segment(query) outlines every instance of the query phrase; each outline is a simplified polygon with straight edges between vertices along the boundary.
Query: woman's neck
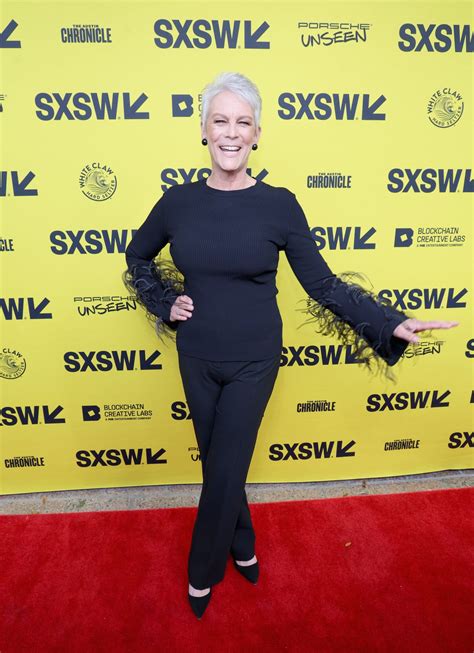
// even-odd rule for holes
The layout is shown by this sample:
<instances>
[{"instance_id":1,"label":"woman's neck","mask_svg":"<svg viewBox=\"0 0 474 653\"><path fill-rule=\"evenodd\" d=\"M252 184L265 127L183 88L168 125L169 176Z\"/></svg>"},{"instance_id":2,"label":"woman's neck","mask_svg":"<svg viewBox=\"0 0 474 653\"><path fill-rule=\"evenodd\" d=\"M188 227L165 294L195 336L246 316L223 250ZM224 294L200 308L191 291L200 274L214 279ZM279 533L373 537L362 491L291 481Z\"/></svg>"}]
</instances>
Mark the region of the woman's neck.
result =
<instances>
[{"instance_id":1,"label":"woman's neck","mask_svg":"<svg viewBox=\"0 0 474 653\"><path fill-rule=\"evenodd\" d=\"M220 190L240 190L255 185L255 180L244 171L242 171L236 174L228 174L226 175L213 170L205 182L211 187Z\"/></svg>"}]
</instances>

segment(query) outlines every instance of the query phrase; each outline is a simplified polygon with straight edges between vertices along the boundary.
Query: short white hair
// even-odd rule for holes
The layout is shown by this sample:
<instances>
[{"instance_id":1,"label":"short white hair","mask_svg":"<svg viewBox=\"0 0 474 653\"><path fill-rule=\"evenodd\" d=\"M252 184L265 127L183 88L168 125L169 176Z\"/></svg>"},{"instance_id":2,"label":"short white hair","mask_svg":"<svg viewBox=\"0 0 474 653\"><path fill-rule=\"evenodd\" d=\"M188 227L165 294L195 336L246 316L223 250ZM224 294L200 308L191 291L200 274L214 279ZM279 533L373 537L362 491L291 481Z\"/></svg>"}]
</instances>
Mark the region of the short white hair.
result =
<instances>
[{"instance_id":1,"label":"short white hair","mask_svg":"<svg viewBox=\"0 0 474 653\"><path fill-rule=\"evenodd\" d=\"M210 105L213 98L222 91L230 91L238 95L250 104L254 115L255 129L260 125L260 121L262 105L262 100L257 86L248 78L240 73L232 72L223 72L205 87L202 94L202 100L201 123L206 124Z\"/></svg>"}]
</instances>

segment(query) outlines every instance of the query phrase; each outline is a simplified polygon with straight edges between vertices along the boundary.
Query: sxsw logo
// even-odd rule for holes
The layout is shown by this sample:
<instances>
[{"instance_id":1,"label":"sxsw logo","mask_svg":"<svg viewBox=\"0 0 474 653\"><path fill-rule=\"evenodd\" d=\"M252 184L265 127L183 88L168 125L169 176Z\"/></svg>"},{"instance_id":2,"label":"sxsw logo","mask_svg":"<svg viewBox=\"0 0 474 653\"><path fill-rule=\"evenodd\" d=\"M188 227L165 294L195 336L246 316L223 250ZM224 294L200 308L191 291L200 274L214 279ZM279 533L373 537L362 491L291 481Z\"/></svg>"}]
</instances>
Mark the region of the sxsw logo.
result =
<instances>
[{"instance_id":1,"label":"sxsw logo","mask_svg":"<svg viewBox=\"0 0 474 653\"><path fill-rule=\"evenodd\" d=\"M462 432L455 432L450 435L449 438L448 448L454 449L467 447L474 448L474 432L464 431Z\"/></svg>"},{"instance_id":2,"label":"sxsw logo","mask_svg":"<svg viewBox=\"0 0 474 653\"><path fill-rule=\"evenodd\" d=\"M37 196L39 191L35 188L27 188L36 175L31 171L30 171L20 179L18 171L6 171L0 171L0 197L5 197L6 195L21 196ZM11 192L7 192L9 184L11 187ZM9 183L9 177L11 178Z\"/></svg>"},{"instance_id":3,"label":"sxsw logo","mask_svg":"<svg viewBox=\"0 0 474 653\"><path fill-rule=\"evenodd\" d=\"M22 406L4 406L0 408L0 425L6 426L25 425L52 424L62 424L66 422L66 418L60 416L65 407L57 405L52 408L47 405L26 405Z\"/></svg>"},{"instance_id":4,"label":"sxsw logo","mask_svg":"<svg viewBox=\"0 0 474 653\"><path fill-rule=\"evenodd\" d=\"M472 169L436 169L432 168L422 169L410 169L392 168L388 174L388 178L391 183L387 184L387 188L390 192L395 193L412 191L418 193L431 193L437 190L441 193L468 192L474 192L474 181L471 177L472 173Z\"/></svg>"},{"instance_id":5,"label":"sxsw logo","mask_svg":"<svg viewBox=\"0 0 474 653\"><path fill-rule=\"evenodd\" d=\"M416 288L412 289L384 289L379 292L378 296L383 299L387 299L393 307L401 310L408 309L418 309L423 308L428 309L437 308L466 308L466 302L462 299L468 292L466 287L458 291L453 288Z\"/></svg>"},{"instance_id":6,"label":"sxsw logo","mask_svg":"<svg viewBox=\"0 0 474 653\"><path fill-rule=\"evenodd\" d=\"M269 446L269 460L276 461L319 459L324 458L342 458L355 456L355 451L351 451L356 443L354 440L344 443L340 440L336 441L307 442L281 443L275 443Z\"/></svg>"},{"instance_id":7,"label":"sxsw logo","mask_svg":"<svg viewBox=\"0 0 474 653\"><path fill-rule=\"evenodd\" d=\"M44 296L41 300L36 300L32 297L28 297L6 298L0 297L0 309L5 320L17 320L30 319L34 320L45 319L52 319L52 313L44 311L50 302L50 300Z\"/></svg>"},{"instance_id":8,"label":"sxsw logo","mask_svg":"<svg viewBox=\"0 0 474 653\"><path fill-rule=\"evenodd\" d=\"M80 230L76 232L68 230L62 231L57 230L50 233L51 250L53 254L59 255L83 254L98 254L103 253L111 254L118 253L122 254L125 253L128 242L138 230L134 229L130 230L124 229L119 231L115 229L107 230Z\"/></svg>"},{"instance_id":9,"label":"sxsw logo","mask_svg":"<svg viewBox=\"0 0 474 653\"><path fill-rule=\"evenodd\" d=\"M15 20L12 19L4 29L0 33L0 48L21 48L21 42L18 40L9 40L9 38L14 31L18 25Z\"/></svg>"},{"instance_id":10,"label":"sxsw logo","mask_svg":"<svg viewBox=\"0 0 474 653\"><path fill-rule=\"evenodd\" d=\"M466 342L466 347L465 356L468 358L474 359L474 338L471 339Z\"/></svg>"},{"instance_id":11,"label":"sxsw logo","mask_svg":"<svg viewBox=\"0 0 474 653\"><path fill-rule=\"evenodd\" d=\"M160 464L167 464L168 460L163 457L166 451L163 447L154 452L151 448L138 448L136 449L130 449L86 450L80 450L76 452L76 464L80 467L113 466L123 465L128 466L145 464L149 465Z\"/></svg>"},{"instance_id":12,"label":"sxsw logo","mask_svg":"<svg viewBox=\"0 0 474 653\"><path fill-rule=\"evenodd\" d=\"M456 24L452 25L444 24L430 24L427 26L420 24L404 23L399 30L399 35L401 39L398 43L399 49L405 52L409 52L413 51L418 52L424 50L428 52L438 52L443 53L452 50L455 52L474 52L474 35L469 24L463 25Z\"/></svg>"},{"instance_id":13,"label":"sxsw logo","mask_svg":"<svg viewBox=\"0 0 474 653\"><path fill-rule=\"evenodd\" d=\"M149 97L143 92L132 100L131 94L127 92L99 93L94 92L90 93L86 92L68 93L51 93L42 92L35 95L35 104L38 109L35 113L39 119L45 121L66 119L84 121L93 118L100 120L139 120L150 119L149 111L139 111Z\"/></svg>"},{"instance_id":14,"label":"sxsw logo","mask_svg":"<svg viewBox=\"0 0 474 653\"><path fill-rule=\"evenodd\" d=\"M367 399L366 409L368 412L399 411L409 409L413 410L417 409L434 408L449 407L449 402L448 398L452 391L448 390L441 393L437 390L429 391L407 392L402 392L386 394L371 394Z\"/></svg>"},{"instance_id":15,"label":"sxsw logo","mask_svg":"<svg viewBox=\"0 0 474 653\"><path fill-rule=\"evenodd\" d=\"M280 359L280 366L284 366L291 367L296 365L300 367L305 366L351 364L356 364L360 361L353 355L351 345L323 345L319 346L313 345L303 346L283 346Z\"/></svg>"},{"instance_id":16,"label":"sxsw logo","mask_svg":"<svg viewBox=\"0 0 474 653\"><path fill-rule=\"evenodd\" d=\"M154 30L156 37L154 41L157 47L163 49L176 49L182 47L190 49L207 49L214 45L218 49L270 49L270 42L262 39L270 25L265 21L253 27L251 20L239 20L175 19L169 20L161 17L154 23Z\"/></svg>"},{"instance_id":17,"label":"sxsw logo","mask_svg":"<svg viewBox=\"0 0 474 653\"><path fill-rule=\"evenodd\" d=\"M191 420L192 418L191 414L187 405L184 401L176 401L171 404L171 418L178 421L187 420Z\"/></svg>"},{"instance_id":18,"label":"sxsw logo","mask_svg":"<svg viewBox=\"0 0 474 653\"><path fill-rule=\"evenodd\" d=\"M69 351L64 354L65 370L72 373L81 372L96 372L148 370L158 370L162 369L162 365L155 362L161 355L161 351L155 350L148 356L144 350L123 350L119 351L115 350L99 350L101 351L79 352Z\"/></svg>"},{"instance_id":19,"label":"sxsw logo","mask_svg":"<svg viewBox=\"0 0 474 653\"><path fill-rule=\"evenodd\" d=\"M319 226L310 229L317 249L320 250L327 248L331 250L338 249L345 250L349 249L364 250L377 248L375 242L370 242L376 232L376 228L372 226L367 229L358 226L356 227L320 227Z\"/></svg>"},{"instance_id":20,"label":"sxsw logo","mask_svg":"<svg viewBox=\"0 0 474 653\"><path fill-rule=\"evenodd\" d=\"M331 118L338 120L355 120L378 121L386 119L386 114L378 111L386 100L385 95L380 95L371 101L369 94L329 93L300 93L284 92L278 96L278 104L280 108L277 115L284 120L300 120L304 119L313 120L327 120Z\"/></svg>"}]
</instances>

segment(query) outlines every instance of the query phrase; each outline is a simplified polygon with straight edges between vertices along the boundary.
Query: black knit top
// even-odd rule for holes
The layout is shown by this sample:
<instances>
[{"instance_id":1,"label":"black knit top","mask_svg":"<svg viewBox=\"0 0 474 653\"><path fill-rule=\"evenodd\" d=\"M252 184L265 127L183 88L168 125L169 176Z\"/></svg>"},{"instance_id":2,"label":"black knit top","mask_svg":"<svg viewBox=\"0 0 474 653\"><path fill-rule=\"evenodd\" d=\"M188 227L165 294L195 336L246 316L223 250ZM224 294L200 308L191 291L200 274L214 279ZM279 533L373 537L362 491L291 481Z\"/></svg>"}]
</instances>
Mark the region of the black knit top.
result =
<instances>
[{"instance_id":1,"label":"black knit top","mask_svg":"<svg viewBox=\"0 0 474 653\"><path fill-rule=\"evenodd\" d=\"M184 354L215 361L236 361L265 359L278 355L282 347L282 322L276 298L278 291L275 280L280 250L284 251L292 269L308 296L306 304L307 316L315 322L319 332L334 335L355 346L361 362L381 358L389 365L393 365L403 352L408 342L392 336L394 328L408 317L357 284L348 276L334 274L315 246L305 215L294 194L286 188L272 186L257 179L255 185L245 189L226 191L212 188L203 180L171 187L161 196L127 247L124 280L150 314L159 318L157 322L164 329L175 332L177 349ZM183 292L192 298L194 305L193 316L184 321L170 321L170 309L178 294ZM166 264L158 254L168 242L174 265Z\"/></svg>"}]
</instances>

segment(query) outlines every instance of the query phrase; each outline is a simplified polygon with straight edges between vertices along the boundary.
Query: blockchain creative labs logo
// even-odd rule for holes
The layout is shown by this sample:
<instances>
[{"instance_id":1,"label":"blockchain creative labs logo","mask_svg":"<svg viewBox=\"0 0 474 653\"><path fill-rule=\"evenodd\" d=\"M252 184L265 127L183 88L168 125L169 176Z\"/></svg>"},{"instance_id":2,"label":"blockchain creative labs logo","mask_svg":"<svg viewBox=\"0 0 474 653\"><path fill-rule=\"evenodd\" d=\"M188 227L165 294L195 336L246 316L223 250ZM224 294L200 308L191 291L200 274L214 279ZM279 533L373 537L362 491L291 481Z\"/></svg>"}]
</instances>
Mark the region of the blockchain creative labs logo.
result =
<instances>
[{"instance_id":1,"label":"blockchain creative labs logo","mask_svg":"<svg viewBox=\"0 0 474 653\"><path fill-rule=\"evenodd\" d=\"M384 451L396 451L410 449L416 449L420 447L420 440L412 438L401 438L385 442L384 447Z\"/></svg>"},{"instance_id":2,"label":"blockchain creative labs logo","mask_svg":"<svg viewBox=\"0 0 474 653\"><path fill-rule=\"evenodd\" d=\"M117 295L78 296L73 297L75 310L80 317L93 317L106 315L110 313L136 311L138 307L137 296L115 294Z\"/></svg>"},{"instance_id":3,"label":"blockchain creative labs logo","mask_svg":"<svg viewBox=\"0 0 474 653\"><path fill-rule=\"evenodd\" d=\"M297 23L301 45L305 48L324 47L347 43L364 43L367 41L368 33L372 26L370 23L356 22L328 22L306 21L302 20Z\"/></svg>"},{"instance_id":4,"label":"blockchain creative labs logo","mask_svg":"<svg viewBox=\"0 0 474 653\"><path fill-rule=\"evenodd\" d=\"M111 27L103 27L96 24L75 24L69 27L60 27L60 38L62 43L103 44L112 43L111 32Z\"/></svg>"},{"instance_id":5,"label":"blockchain creative labs logo","mask_svg":"<svg viewBox=\"0 0 474 653\"><path fill-rule=\"evenodd\" d=\"M10 458L4 458L4 464L5 468L9 469L31 467L41 467L45 466L45 461L44 457L40 456L28 455L22 456L17 456Z\"/></svg>"},{"instance_id":6,"label":"blockchain creative labs logo","mask_svg":"<svg viewBox=\"0 0 474 653\"><path fill-rule=\"evenodd\" d=\"M467 236L464 230L458 226L435 226L428 225L414 229L410 227L400 227L395 229L394 244L395 248L402 247L407 248L412 246L425 248L434 247L459 247L465 245L467 241Z\"/></svg>"},{"instance_id":7,"label":"blockchain creative labs logo","mask_svg":"<svg viewBox=\"0 0 474 653\"><path fill-rule=\"evenodd\" d=\"M434 92L429 99L427 109L428 118L433 125L440 128L446 128L451 127L457 123L463 114L464 106L463 98L459 92L447 87Z\"/></svg>"},{"instance_id":8,"label":"blockchain creative labs logo","mask_svg":"<svg viewBox=\"0 0 474 653\"><path fill-rule=\"evenodd\" d=\"M153 410L144 403L127 402L113 403L97 405L82 405L82 418L84 422L99 421L134 421L151 420L153 416Z\"/></svg>"},{"instance_id":9,"label":"blockchain creative labs logo","mask_svg":"<svg viewBox=\"0 0 474 653\"><path fill-rule=\"evenodd\" d=\"M445 345L445 341L441 340L430 341L428 340L421 340L418 342L409 344L403 353L401 358L409 359L422 356L436 356L442 354L442 346Z\"/></svg>"},{"instance_id":10,"label":"blockchain creative labs logo","mask_svg":"<svg viewBox=\"0 0 474 653\"><path fill-rule=\"evenodd\" d=\"M199 117L201 116L202 104L202 94L198 93L194 96L189 93L171 94L171 114L173 118L188 118L193 116L196 108L198 112Z\"/></svg>"},{"instance_id":11,"label":"blockchain creative labs logo","mask_svg":"<svg viewBox=\"0 0 474 653\"><path fill-rule=\"evenodd\" d=\"M15 251L14 246L14 239L12 238L0 238L0 252L13 252Z\"/></svg>"},{"instance_id":12,"label":"blockchain creative labs logo","mask_svg":"<svg viewBox=\"0 0 474 653\"><path fill-rule=\"evenodd\" d=\"M117 186L117 179L115 174L110 166L96 162L94 162L83 167L80 174L79 181L80 189L85 196L94 201L104 201L111 198L115 193Z\"/></svg>"},{"instance_id":13,"label":"blockchain creative labs logo","mask_svg":"<svg viewBox=\"0 0 474 653\"><path fill-rule=\"evenodd\" d=\"M341 189L352 189L352 175L344 174L340 172L320 172L312 175L307 175L306 180L306 187L309 189L334 189L332 188Z\"/></svg>"},{"instance_id":14,"label":"blockchain creative labs logo","mask_svg":"<svg viewBox=\"0 0 474 653\"><path fill-rule=\"evenodd\" d=\"M22 376L26 369L26 359L19 351L5 347L0 350L0 377L6 379L13 380Z\"/></svg>"},{"instance_id":15,"label":"blockchain creative labs logo","mask_svg":"<svg viewBox=\"0 0 474 653\"><path fill-rule=\"evenodd\" d=\"M330 412L334 412L336 408L336 401L332 401L324 399L319 399L315 400L311 400L296 403L296 413L309 413Z\"/></svg>"}]
</instances>

